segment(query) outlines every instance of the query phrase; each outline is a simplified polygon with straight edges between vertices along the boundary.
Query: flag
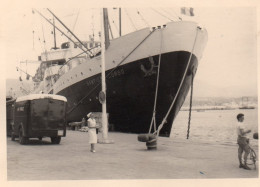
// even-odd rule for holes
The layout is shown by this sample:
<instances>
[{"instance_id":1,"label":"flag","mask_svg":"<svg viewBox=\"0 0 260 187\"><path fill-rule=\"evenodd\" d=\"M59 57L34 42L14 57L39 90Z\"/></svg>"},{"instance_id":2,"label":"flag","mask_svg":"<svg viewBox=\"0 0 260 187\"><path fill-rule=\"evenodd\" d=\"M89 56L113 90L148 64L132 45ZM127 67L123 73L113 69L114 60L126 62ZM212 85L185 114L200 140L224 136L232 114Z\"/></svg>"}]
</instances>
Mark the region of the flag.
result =
<instances>
[{"instance_id":1,"label":"flag","mask_svg":"<svg viewBox=\"0 0 260 187\"><path fill-rule=\"evenodd\" d=\"M181 10L181 14L183 14L189 16L194 16L193 8L189 7L191 8L186 7L182 7Z\"/></svg>"}]
</instances>

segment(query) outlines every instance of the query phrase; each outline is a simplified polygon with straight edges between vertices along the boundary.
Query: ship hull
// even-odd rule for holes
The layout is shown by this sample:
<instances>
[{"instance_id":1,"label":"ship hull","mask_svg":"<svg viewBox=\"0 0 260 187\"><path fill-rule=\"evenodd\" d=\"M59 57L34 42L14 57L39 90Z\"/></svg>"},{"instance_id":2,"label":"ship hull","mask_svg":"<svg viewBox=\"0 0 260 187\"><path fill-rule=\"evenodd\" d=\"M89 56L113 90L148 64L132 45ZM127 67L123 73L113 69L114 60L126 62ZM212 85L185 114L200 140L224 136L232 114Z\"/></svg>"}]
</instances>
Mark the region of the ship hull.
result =
<instances>
[{"instance_id":1,"label":"ship hull","mask_svg":"<svg viewBox=\"0 0 260 187\"><path fill-rule=\"evenodd\" d=\"M166 122L163 126L160 132L160 136L169 136L171 131L172 123L181 107L191 86L192 78L192 74L195 75L199 60L200 60L207 41L207 31L198 27L196 23L192 22L171 22L166 24L163 28L151 30L147 28L111 40L110 44L105 53L106 91L107 112L109 113L109 121L110 129L123 132L142 133L148 133L153 115L154 110L156 126L152 126L152 133L160 125L167 114ZM67 117L68 121L79 121L90 112L102 112L102 107L98 97L101 90L101 56L96 56L92 58L87 58L81 62L77 62L78 59L71 60L71 64L75 60L76 66L63 74L60 74L58 79L52 87L46 89L46 93L50 93L62 95L66 97L68 101L68 108ZM159 75L158 95L155 103L155 97L157 81ZM174 104L170 112L169 110L172 103ZM160 58L160 70L158 74L159 62Z\"/></svg>"},{"instance_id":2,"label":"ship hull","mask_svg":"<svg viewBox=\"0 0 260 187\"><path fill-rule=\"evenodd\" d=\"M142 59L120 66L112 72L110 70L105 72L108 76L106 80L107 88L107 111L109 114L109 123L112 130L123 132L140 133L148 133L150 126L153 114L155 102L156 82L158 74L159 55ZM177 52L166 53L161 55L161 62L159 75L158 94L155 111L156 111L156 123L158 127L167 113L176 95L175 102L166 122L160 132L160 136L169 136L170 134L173 121L181 107L189 90L191 84L192 72L197 69L198 62L196 57L192 56L186 76L184 74L190 58L190 52L179 51ZM101 89L100 79L102 74L97 74L68 87L57 94L67 97L68 101L68 121L78 121L84 117L89 112L101 112L102 108L98 96ZM177 96L176 93L184 76L184 81Z\"/></svg>"}]
</instances>

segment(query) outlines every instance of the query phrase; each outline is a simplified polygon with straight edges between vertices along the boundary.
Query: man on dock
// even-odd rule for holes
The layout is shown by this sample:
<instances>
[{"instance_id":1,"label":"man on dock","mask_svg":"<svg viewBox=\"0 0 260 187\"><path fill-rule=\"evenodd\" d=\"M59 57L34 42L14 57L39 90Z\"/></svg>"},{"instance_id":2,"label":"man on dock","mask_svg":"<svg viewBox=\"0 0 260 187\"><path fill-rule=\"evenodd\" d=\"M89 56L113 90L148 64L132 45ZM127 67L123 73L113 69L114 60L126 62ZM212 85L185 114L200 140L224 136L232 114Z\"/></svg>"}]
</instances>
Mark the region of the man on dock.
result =
<instances>
[{"instance_id":1,"label":"man on dock","mask_svg":"<svg viewBox=\"0 0 260 187\"><path fill-rule=\"evenodd\" d=\"M237 136L238 134L237 142L239 146L238 150L239 168L243 168L249 170L251 169L247 166L247 158L250 152L249 142L249 138L247 138L247 134L251 132L251 130L247 130L244 123L243 124L244 118L244 114L240 113L237 116L237 121L238 119L237 126ZM242 157L243 151L245 152L244 155L244 165L242 162Z\"/></svg>"}]
</instances>

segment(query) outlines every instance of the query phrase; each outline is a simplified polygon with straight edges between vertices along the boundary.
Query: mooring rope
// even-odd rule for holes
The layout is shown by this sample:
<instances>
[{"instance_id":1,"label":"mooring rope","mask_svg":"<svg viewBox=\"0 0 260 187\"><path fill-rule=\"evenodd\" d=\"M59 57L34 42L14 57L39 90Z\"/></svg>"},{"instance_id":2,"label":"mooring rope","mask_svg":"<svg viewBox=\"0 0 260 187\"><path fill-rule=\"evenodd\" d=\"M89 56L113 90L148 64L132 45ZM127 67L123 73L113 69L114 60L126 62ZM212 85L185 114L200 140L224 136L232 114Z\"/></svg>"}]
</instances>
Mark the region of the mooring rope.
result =
<instances>
[{"instance_id":1,"label":"mooring rope","mask_svg":"<svg viewBox=\"0 0 260 187\"><path fill-rule=\"evenodd\" d=\"M197 26L196 34L192 49L190 55L185 71L181 81L180 85L172 102L166 115L159 126L156 132L155 133L157 132L157 136L159 136L159 133L161 129L165 123L168 116L175 102L181 88L184 81L184 79L186 76L187 72L191 59L195 46L197 38L198 33L198 29L199 29Z\"/></svg>"},{"instance_id":2,"label":"mooring rope","mask_svg":"<svg viewBox=\"0 0 260 187\"><path fill-rule=\"evenodd\" d=\"M156 131L156 118L155 120L156 112L157 100L158 90L159 80L160 70L161 58L162 44L163 38L162 40L163 35L162 34L162 30L160 31L161 35L160 49L159 58L158 67L157 74L156 89L155 95L154 104L153 114L149 130L149 134L151 133L152 125L154 121L154 131Z\"/></svg>"}]
</instances>

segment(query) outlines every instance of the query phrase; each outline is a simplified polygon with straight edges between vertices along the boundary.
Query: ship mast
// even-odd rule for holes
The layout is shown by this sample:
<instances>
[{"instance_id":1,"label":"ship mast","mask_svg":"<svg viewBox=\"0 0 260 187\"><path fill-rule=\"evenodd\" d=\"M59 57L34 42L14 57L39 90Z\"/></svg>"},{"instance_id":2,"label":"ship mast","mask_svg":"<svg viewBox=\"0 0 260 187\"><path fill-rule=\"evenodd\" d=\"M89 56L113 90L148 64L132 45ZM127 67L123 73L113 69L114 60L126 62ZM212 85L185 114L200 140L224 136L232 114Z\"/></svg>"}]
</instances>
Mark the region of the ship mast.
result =
<instances>
[{"instance_id":1,"label":"ship mast","mask_svg":"<svg viewBox=\"0 0 260 187\"><path fill-rule=\"evenodd\" d=\"M55 29L56 31L55 26L55 20L53 15L53 28L54 42L54 49L53 47L54 50L58 49L56 45L56 33Z\"/></svg>"},{"instance_id":2,"label":"ship mast","mask_svg":"<svg viewBox=\"0 0 260 187\"><path fill-rule=\"evenodd\" d=\"M119 8L119 37L121 37L121 8Z\"/></svg>"}]
</instances>

